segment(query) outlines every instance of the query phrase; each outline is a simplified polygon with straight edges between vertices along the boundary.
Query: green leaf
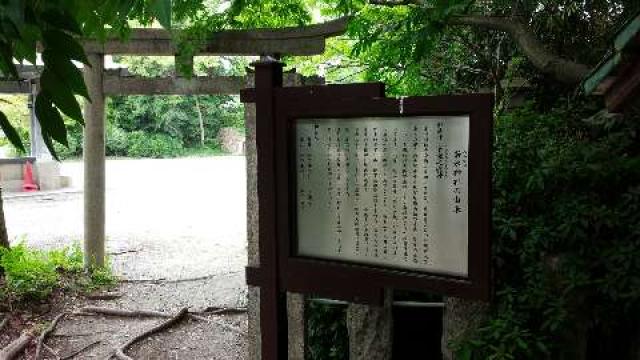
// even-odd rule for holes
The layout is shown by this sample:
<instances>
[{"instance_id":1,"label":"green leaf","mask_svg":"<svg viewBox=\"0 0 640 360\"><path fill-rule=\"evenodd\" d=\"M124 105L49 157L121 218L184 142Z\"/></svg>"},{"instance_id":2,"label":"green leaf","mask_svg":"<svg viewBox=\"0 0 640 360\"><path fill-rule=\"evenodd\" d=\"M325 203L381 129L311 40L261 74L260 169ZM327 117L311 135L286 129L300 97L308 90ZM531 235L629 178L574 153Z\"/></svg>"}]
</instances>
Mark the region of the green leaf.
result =
<instances>
[{"instance_id":1,"label":"green leaf","mask_svg":"<svg viewBox=\"0 0 640 360\"><path fill-rule=\"evenodd\" d=\"M43 33L44 43L45 50L49 49L72 60L80 61L86 65L91 66L91 65L82 47L78 41L63 31L55 30L48 30Z\"/></svg>"},{"instance_id":2,"label":"green leaf","mask_svg":"<svg viewBox=\"0 0 640 360\"><path fill-rule=\"evenodd\" d=\"M25 5L25 1L19 0L9 0L7 5L3 7L7 11L6 15L13 23L19 31L21 29L25 21L24 17Z\"/></svg>"},{"instance_id":3,"label":"green leaf","mask_svg":"<svg viewBox=\"0 0 640 360\"><path fill-rule=\"evenodd\" d=\"M471 360L472 358L472 350L468 347L464 347L457 352L457 358L461 360Z\"/></svg>"},{"instance_id":4,"label":"green leaf","mask_svg":"<svg viewBox=\"0 0 640 360\"><path fill-rule=\"evenodd\" d=\"M82 31L80 27L75 18L71 16L66 12L61 9L49 9L42 14L42 18L50 25L60 30L64 30L77 35L82 35Z\"/></svg>"},{"instance_id":5,"label":"green leaf","mask_svg":"<svg viewBox=\"0 0 640 360\"><path fill-rule=\"evenodd\" d=\"M0 71L6 76L10 76L15 79L19 79L19 75L15 66L13 63L13 51L11 45L5 42L0 41Z\"/></svg>"},{"instance_id":6,"label":"green leaf","mask_svg":"<svg viewBox=\"0 0 640 360\"><path fill-rule=\"evenodd\" d=\"M43 140L45 143L50 153L56 161L60 161L59 157L55 149L51 136L49 136L47 132L46 134L43 128L41 128L41 133ZM67 146L68 148L68 145L64 145Z\"/></svg>"},{"instance_id":7,"label":"green leaf","mask_svg":"<svg viewBox=\"0 0 640 360\"><path fill-rule=\"evenodd\" d=\"M151 7L152 14L154 15L163 27L169 29L171 28L172 6L172 0L153 0Z\"/></svg>"},{"instance_id":8,"label":"green leaf","mask_svg":"<svg viewBox=\"0 0 640 360\"><path fill-rule=\"evenodd\" d=\"M41 90L40 94L44 93L56 106L59 109L69 117L81 123L84 123L82 112L80 107L71 89L66 86L65 82L60 79L51 69L45 68L40 78ZM55 136L54 139L58 140Z\"/></svg>"},{"instance_id":9,"label":"green leaf","mask_svg":"<svg viewBox=\"0 0 640 360\"><path fill-rule=\"evenodd\" d=\"M32 64L36 64L37 54L37 41L39 38L39 29L34 26L29 24L25 24L21 31L21 39L15 43L15 53L14 55L17 60L20 61L24 59L28 61Z\"/></svg>"},{"instance_id":10,"label":"green leaf","mask_svg":"<svg viewBox=\"0 0 640 360\"><path fill-rule=\"evenodd\" d=\"M80 70L75 66L73 62L50 50L45 50L42 55L42 58L47 68L52 70L57 76L61 80L65 82L70 90L90 100L90 98Z\"/></svg>"},{"instance_id":11,"label":"green leaf","mask_svg":"<svg viewBox=\"0 0 640 360\"><path fill-rule=\"evenodd\" d=\"M62 144L68 147L66 128L62 117L58 111L54 106L50 98L41 90L36 97L35 107L36 115L41 126L43 138L51 137ZM47 144L48 148L53 153L52 148L54 147Z\"/></svg>"},{"instance_id":12,"label":"green leaf","mask_svg":"<svg viewBox=\"0 0 640 360\"><path fill-rule=\"evenodd\" d=\"M19 150L19 151L24 153L25 149L21 139L19 135L15 129L11 124L7 118L5 114L0 111L0 125L5 135L9 140L13 146Z\"/></svg>"}]
</instances>

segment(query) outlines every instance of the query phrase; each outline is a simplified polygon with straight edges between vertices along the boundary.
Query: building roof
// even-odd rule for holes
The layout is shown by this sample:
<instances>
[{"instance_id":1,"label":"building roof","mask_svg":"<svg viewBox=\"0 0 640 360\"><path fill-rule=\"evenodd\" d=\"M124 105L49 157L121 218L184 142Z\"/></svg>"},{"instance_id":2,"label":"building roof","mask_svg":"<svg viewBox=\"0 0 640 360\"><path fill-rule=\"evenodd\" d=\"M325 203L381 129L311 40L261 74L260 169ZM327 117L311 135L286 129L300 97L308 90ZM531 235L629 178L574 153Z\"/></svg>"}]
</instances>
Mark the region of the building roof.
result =
<instances>
[{"instance_id":1,"label":"building roof","mask_svg":"<svg viewBox=\"0 0 640 360\"><path fill-rule=\"evenodd\" d=\"M582 84L582 90L588 95L603 95L608 109L613 112L620 112L632 104L638 104L638 98L640 94L640 11L615 34L612 46L608 54L601 62L585 79Z\"/></svg>"}]
</instances>

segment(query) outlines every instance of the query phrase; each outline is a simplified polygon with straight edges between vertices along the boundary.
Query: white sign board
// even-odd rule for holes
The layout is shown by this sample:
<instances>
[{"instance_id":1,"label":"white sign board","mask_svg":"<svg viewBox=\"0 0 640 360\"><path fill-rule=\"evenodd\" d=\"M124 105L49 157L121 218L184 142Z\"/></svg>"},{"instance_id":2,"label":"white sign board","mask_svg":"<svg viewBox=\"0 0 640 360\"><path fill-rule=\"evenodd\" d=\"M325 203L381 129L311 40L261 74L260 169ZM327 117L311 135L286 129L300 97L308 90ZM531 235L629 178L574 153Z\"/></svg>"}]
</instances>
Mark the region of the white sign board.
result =
<instances>
[{"instance_id":1,"label":"white sign board","mask_svg":"<svg viewBox=\"0 0 640 360\"><path fill-rule=\"evenodd\" d=\"M301 256L459 276L468 276L468 192L469 116L417 116L407 117L336 119L299 119L295 126L297 206L297 252Z\"/></svg>"}]
</instances>

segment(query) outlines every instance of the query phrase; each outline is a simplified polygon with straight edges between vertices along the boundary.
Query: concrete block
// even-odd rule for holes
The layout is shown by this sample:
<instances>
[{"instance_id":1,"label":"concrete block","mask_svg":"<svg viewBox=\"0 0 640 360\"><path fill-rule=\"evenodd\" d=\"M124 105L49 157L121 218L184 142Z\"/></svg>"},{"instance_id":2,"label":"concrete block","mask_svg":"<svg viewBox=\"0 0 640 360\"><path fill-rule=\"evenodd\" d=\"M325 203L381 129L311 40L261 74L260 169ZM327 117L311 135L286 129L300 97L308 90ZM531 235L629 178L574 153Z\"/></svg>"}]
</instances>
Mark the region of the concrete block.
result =
<instances>
[{"instance_id":1,"label":"concrete block","mask_svg":"<svg viewBox=\"0 0 640 360\"><path fill-rule=\"evenodd\" d=\"M47 191L56 190L61 188L60 177L58 176L52 176L48 177L44 177L42 178L38 181L39 187L40 191Z\"/></svg>"},{"instance_id":2,"label":"concrete block","mask_svg":"<svg viewBox=\"0 0 640 360\"><path fill-rule=\"evenodd\" d=\"M35 179L39 186L41 191L45 191L56 190L61 187L60 174L60 166L58 162L54 161L37 161L34 167L34 171Z\"/></svg>"},{"instance_id":3,"label":"concrete block","mask_svg":"<svg viewBox=\"0 0 640 360\"><path fill-rule=\"evenodd\" d=\"M72 178L71 176L59 176L60 184L60 188L66 188L71 187L73 183Z\"/></svg>"},{"instance_id":4,"label":"concrete block","mask_svg":"<svg viewBox=\"0 0 640 360\"><path fill-rule=\"evenodd\" d=\"M2 191L6 193L15 192L22 192L22 188L23 182L22 180L6 180L1 182L2 186Z\"/></svg>"},{"instance_id":5,"label":"concrete block","mask_svg":"<svg viewBox=\"0 0 640 360\"><path fill-rule=\"evenodd\" d=\"M0 180L4 181L13 180L22 180L23 174L23 164L0 164Z\"/></svg>"}]
</instances>

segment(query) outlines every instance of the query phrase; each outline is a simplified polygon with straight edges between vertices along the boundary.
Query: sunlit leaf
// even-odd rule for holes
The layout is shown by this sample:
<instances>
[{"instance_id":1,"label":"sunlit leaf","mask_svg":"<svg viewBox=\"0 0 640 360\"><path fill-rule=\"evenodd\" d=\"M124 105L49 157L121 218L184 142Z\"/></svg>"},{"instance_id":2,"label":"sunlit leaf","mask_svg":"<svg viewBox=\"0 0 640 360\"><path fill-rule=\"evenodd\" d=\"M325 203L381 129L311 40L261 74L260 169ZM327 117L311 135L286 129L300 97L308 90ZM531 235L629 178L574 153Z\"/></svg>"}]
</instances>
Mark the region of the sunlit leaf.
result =
<instances>
[{"instance_id":1,"label":"sunlit leaf","mask_svg":"<svg viewBox=\"0 0 640 360\"><path fill-rule=\"evenodd\" d=\"M172 0L153 0L151 6L151 10L154 16L155 16L162 26L168 29L171 28L172 6Z\"/></svg>"},{"instance_id":2,"label":"sunlit leaf","mask_svg":"<svg viewBox=\"0 0 640 360\"><path fill-rule=\"evenodd\" d=\"M13 146L21 152L25 152L25 149L21 139L15 128L11 124L7 118L5 114L0 111L0 126L5 135L9 140Z\"/></svg>"}]
</instances>

